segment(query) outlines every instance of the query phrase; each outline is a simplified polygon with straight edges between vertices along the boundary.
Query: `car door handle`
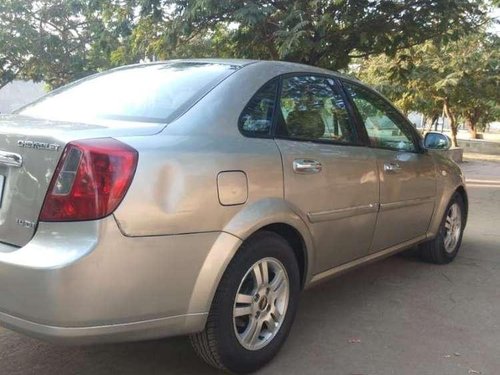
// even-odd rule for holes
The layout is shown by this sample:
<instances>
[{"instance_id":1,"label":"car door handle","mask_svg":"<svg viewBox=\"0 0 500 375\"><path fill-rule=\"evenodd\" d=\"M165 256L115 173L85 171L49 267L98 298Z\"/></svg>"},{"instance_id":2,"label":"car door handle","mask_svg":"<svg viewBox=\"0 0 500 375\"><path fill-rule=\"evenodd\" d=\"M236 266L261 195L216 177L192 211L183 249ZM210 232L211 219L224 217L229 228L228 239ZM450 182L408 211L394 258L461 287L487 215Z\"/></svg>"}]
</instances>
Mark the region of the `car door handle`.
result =
<instances>
[{"instance_id":1,"label":"car door handle","mask_svg":"<svg viewBox=\"0 0 500 375\"><path fill-rule=\"evenodd\" d=\"M389 173L398 173L401 169L400 165L398 163L394 162L385 162L384 165L384 172Z\"/></svg>"},{"instance_id":2,"label":"car door handle","mask_svg":"<svg viewBox=\"0 0 500 375\"><path fill-rule=\"evenodd\" d=\"M310 174L317 173L321 172L322 168L322 164L318 161L317 160L305 159L295 159L293 162L293 169L295 173L302 174Z\"/></svg>"}]
</instances>

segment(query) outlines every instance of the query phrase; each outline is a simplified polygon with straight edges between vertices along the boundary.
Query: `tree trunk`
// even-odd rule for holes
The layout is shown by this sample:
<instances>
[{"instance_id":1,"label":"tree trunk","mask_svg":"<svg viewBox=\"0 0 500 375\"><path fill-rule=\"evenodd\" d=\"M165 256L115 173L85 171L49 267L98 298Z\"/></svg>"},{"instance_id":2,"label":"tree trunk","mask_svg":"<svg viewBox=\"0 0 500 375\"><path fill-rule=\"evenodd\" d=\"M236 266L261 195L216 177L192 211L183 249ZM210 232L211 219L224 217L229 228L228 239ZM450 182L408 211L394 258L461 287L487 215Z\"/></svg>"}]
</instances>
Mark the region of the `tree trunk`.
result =
<instances>
[{"instance_id":1,"label":"tree trunk","mask_svg":"<svg viewBox=\"0 0 500 375\"><path fill-rule=\"evenodd\" d=\"M448 98L445 98L443 105L443 111L446 117L450 122L450 126L452 134L452 146L454 147L458 147L457 134L458 129L458 125L456 119L456 117L452 111L450 107Z\"/></svg>"},{"instance_id":2,"label":"tree trunk","mask_svg":"<svg viewBox=\"0 0 500 375\"><path fill-rule=\"evenodd\" d=\"M421 129L421 133L423 136L426 132L427 127L427 123L428 119L427 118L423 113L420 122Z\"/></svg>"},{"instance_id":3,"label":"tree trunk","mask_svg":"<svg viewBox=\"0 0 500 375\"><path fill-rule=\"evenodd\" d=\"M465 120L465 124L468 129L470 133L471 139L476 139L477 137L477 124L479 120L481 113L480 109L476 107L476 108L473 109L465 112L464 116Z\"/></svg>"},{"instance_id":4,"label":"tree trunk","mask_svg":"<svg viewBox=\"0 0 500 375\"><path fill-rule=\"evenodd\" d=\"M434 127L435 123L437 128L437 121L439 117L439 115L435 114L430 117L425 117L424 129L424 133L431 131L432 131L433 125Z\"/></svg>"},{"instance_id":5,"label":"tree trunk","mask_svg":"<svg viewBox=\"0 0 500 375\"><path fill-rule=\"evenodd\" d=\"M465 124L467 128L469 131L471 139L476 139L477 137L477 130L476 125L473 121L469 116L465 116Z\"/></svg>"}]
</instances>

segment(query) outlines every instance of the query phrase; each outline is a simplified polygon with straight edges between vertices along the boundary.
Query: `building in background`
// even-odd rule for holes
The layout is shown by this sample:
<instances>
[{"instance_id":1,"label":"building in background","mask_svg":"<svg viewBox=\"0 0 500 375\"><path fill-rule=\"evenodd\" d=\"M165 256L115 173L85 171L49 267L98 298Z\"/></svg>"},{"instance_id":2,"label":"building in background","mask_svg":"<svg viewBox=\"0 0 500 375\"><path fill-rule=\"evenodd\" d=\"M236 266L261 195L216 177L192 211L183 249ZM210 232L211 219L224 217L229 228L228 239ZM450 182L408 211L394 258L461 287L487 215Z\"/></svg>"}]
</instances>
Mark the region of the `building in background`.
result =
<instances>
[{"instance_id":1,"label":"building in background","mask_svg":"<svg viewBox=\"0 0 500 375\"><path fill-rule=\"evenodd\" d=\"M36 83L29 81L14 81L0 90L0 113L4 114L6 113L10 113L18 108L35 100L42 96L46 93L43 83Z\"/></svg>"}]
</instances>

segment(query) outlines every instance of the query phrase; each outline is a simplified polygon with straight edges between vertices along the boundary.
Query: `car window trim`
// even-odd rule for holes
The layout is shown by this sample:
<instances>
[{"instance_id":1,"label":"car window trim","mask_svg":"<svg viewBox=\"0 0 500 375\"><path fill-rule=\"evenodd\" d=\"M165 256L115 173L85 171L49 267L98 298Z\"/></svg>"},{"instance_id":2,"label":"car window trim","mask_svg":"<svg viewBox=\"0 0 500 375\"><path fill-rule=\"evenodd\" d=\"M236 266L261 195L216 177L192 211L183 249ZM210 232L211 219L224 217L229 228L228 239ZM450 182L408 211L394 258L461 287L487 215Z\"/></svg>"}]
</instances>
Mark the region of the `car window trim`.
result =
<instances>
[{"instance_id":1,"label":"car window trim","mask_svg":"<svg viewBox=\"0 0 500 375\"><path fill-rule=\"evenodd\" d=\"M273 129L272 134L273 138L301 142L305 142L323 144L328 144L340 146L345 146L366 147L365 141L360 136L358 127L356 123L352 121L350 112L348 108L349 104L346 100L343 87L339 85L338 89L327 82L328 84L335 93L338 91L338 93L342 98L348 114L349 121L354 131L357 142L356 143L350 142L342 142L331 140L321 140L303 139L283 136L277 134L277 126L278 128L277 119L277 111L282 109L281 108L280 100L282 92L283 80L290 77L311 76L330 79L334 81L337 85L339 84L337 76L322 73L310 72L289 72L279 76L280 81L279 85L278 94L276 98L276 104L273 115Z\"/></svg>"},{"instance_id":2,"label":"car window trim","mask_svg":"<svg viewBox=\"0 0 500 375\"><path fill-rule=\"evenodd\" d=\"M357 143L350 143L335 141L327 140L315 139L317 140L295 138L283 136L275 136L274 139L292 141L294 141L306 143L323 144L339 146L363 147L366 147L366 145Z\"/></svg>"},{"instance_id":3,"label":"car window trim","mask_svg":"<svg viewBox=\"0 0 500 375\"><path fill-rule=\"evenodd\" d=\"M282 75L278 75L280 76L275 77L278 81L278 87L277 92L275 98L275 104L272 117L273 115L271 130L271 135L270 135L272 139L276 139L276 135L277 131L278 123L277 124L278 118L278 110L282 110L279 104L280 97L281 97L283 81L282 79Z\"/></svg>"},{"instance_id":4,"label":"car window trim","mask_svg":"<svg viewBox=\"0 0 500 375\"><path fill-rule=\"evenodd\" d=\"M339 77L335 77L335 80L340 89L342 96L349 114L350 120L355 127L358 133L359 139L365 147L371 147L371 146L368 134L363 122L352 99L345 88L342 81Z\"/></svg>"},{"instance_id":5,"label":"car window trim","mask_svg":"<svg viewBox=\"0 0 500 375\"><path fill-rule=\"evenodd\" d=\"M400 110L393 105L389 100L375 90L367 86L353 80L349 80L344 78L339 78L339 80L345 93L353 107L353 110L358 122L363 126L367 139L367 144L370 148L381 149L400 152L419 153L425 153L425 150L422 146L421 138L409 121ZM361 115L355 104L344 83L359 87L375 95L394 110L400 120L400 125L406 128L411 135L411 140L415 148L415 151L401 150L393 148L374 145L370 141L366 127Z\"/></svg>"}]
</instances>

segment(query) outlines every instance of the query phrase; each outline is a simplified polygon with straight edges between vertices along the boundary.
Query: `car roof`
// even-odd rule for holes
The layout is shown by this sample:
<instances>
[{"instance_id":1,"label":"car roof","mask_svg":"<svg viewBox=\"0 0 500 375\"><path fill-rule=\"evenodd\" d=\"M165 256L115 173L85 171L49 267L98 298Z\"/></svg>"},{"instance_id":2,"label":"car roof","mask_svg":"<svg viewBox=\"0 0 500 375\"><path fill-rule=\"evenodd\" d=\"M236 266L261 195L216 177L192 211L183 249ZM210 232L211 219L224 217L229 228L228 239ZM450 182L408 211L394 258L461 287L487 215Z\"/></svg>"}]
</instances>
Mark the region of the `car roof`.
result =
<instances>
[{"instance_id":1,"label":"car roof","mask_svg":"<svg viewBox=\"0 0 500 375\"><path fill-rule=\"evenodd\" d=\"M348 75L322 68L304 64L286 61L270 60L240 59L210 58L194 58L192 59L176 59L129 65L128 67L139 65L157 65L177 63L205 63L229 65L238 68L242 68L249 65L256 65L263 70L268 69L271 67L279 67L282 72L289 73L302 73L307 72L319 74L333 75L337 77L359 82L356 78ZM122 67L127 68L127 66Z\"/></svg>"}]
</instances>

